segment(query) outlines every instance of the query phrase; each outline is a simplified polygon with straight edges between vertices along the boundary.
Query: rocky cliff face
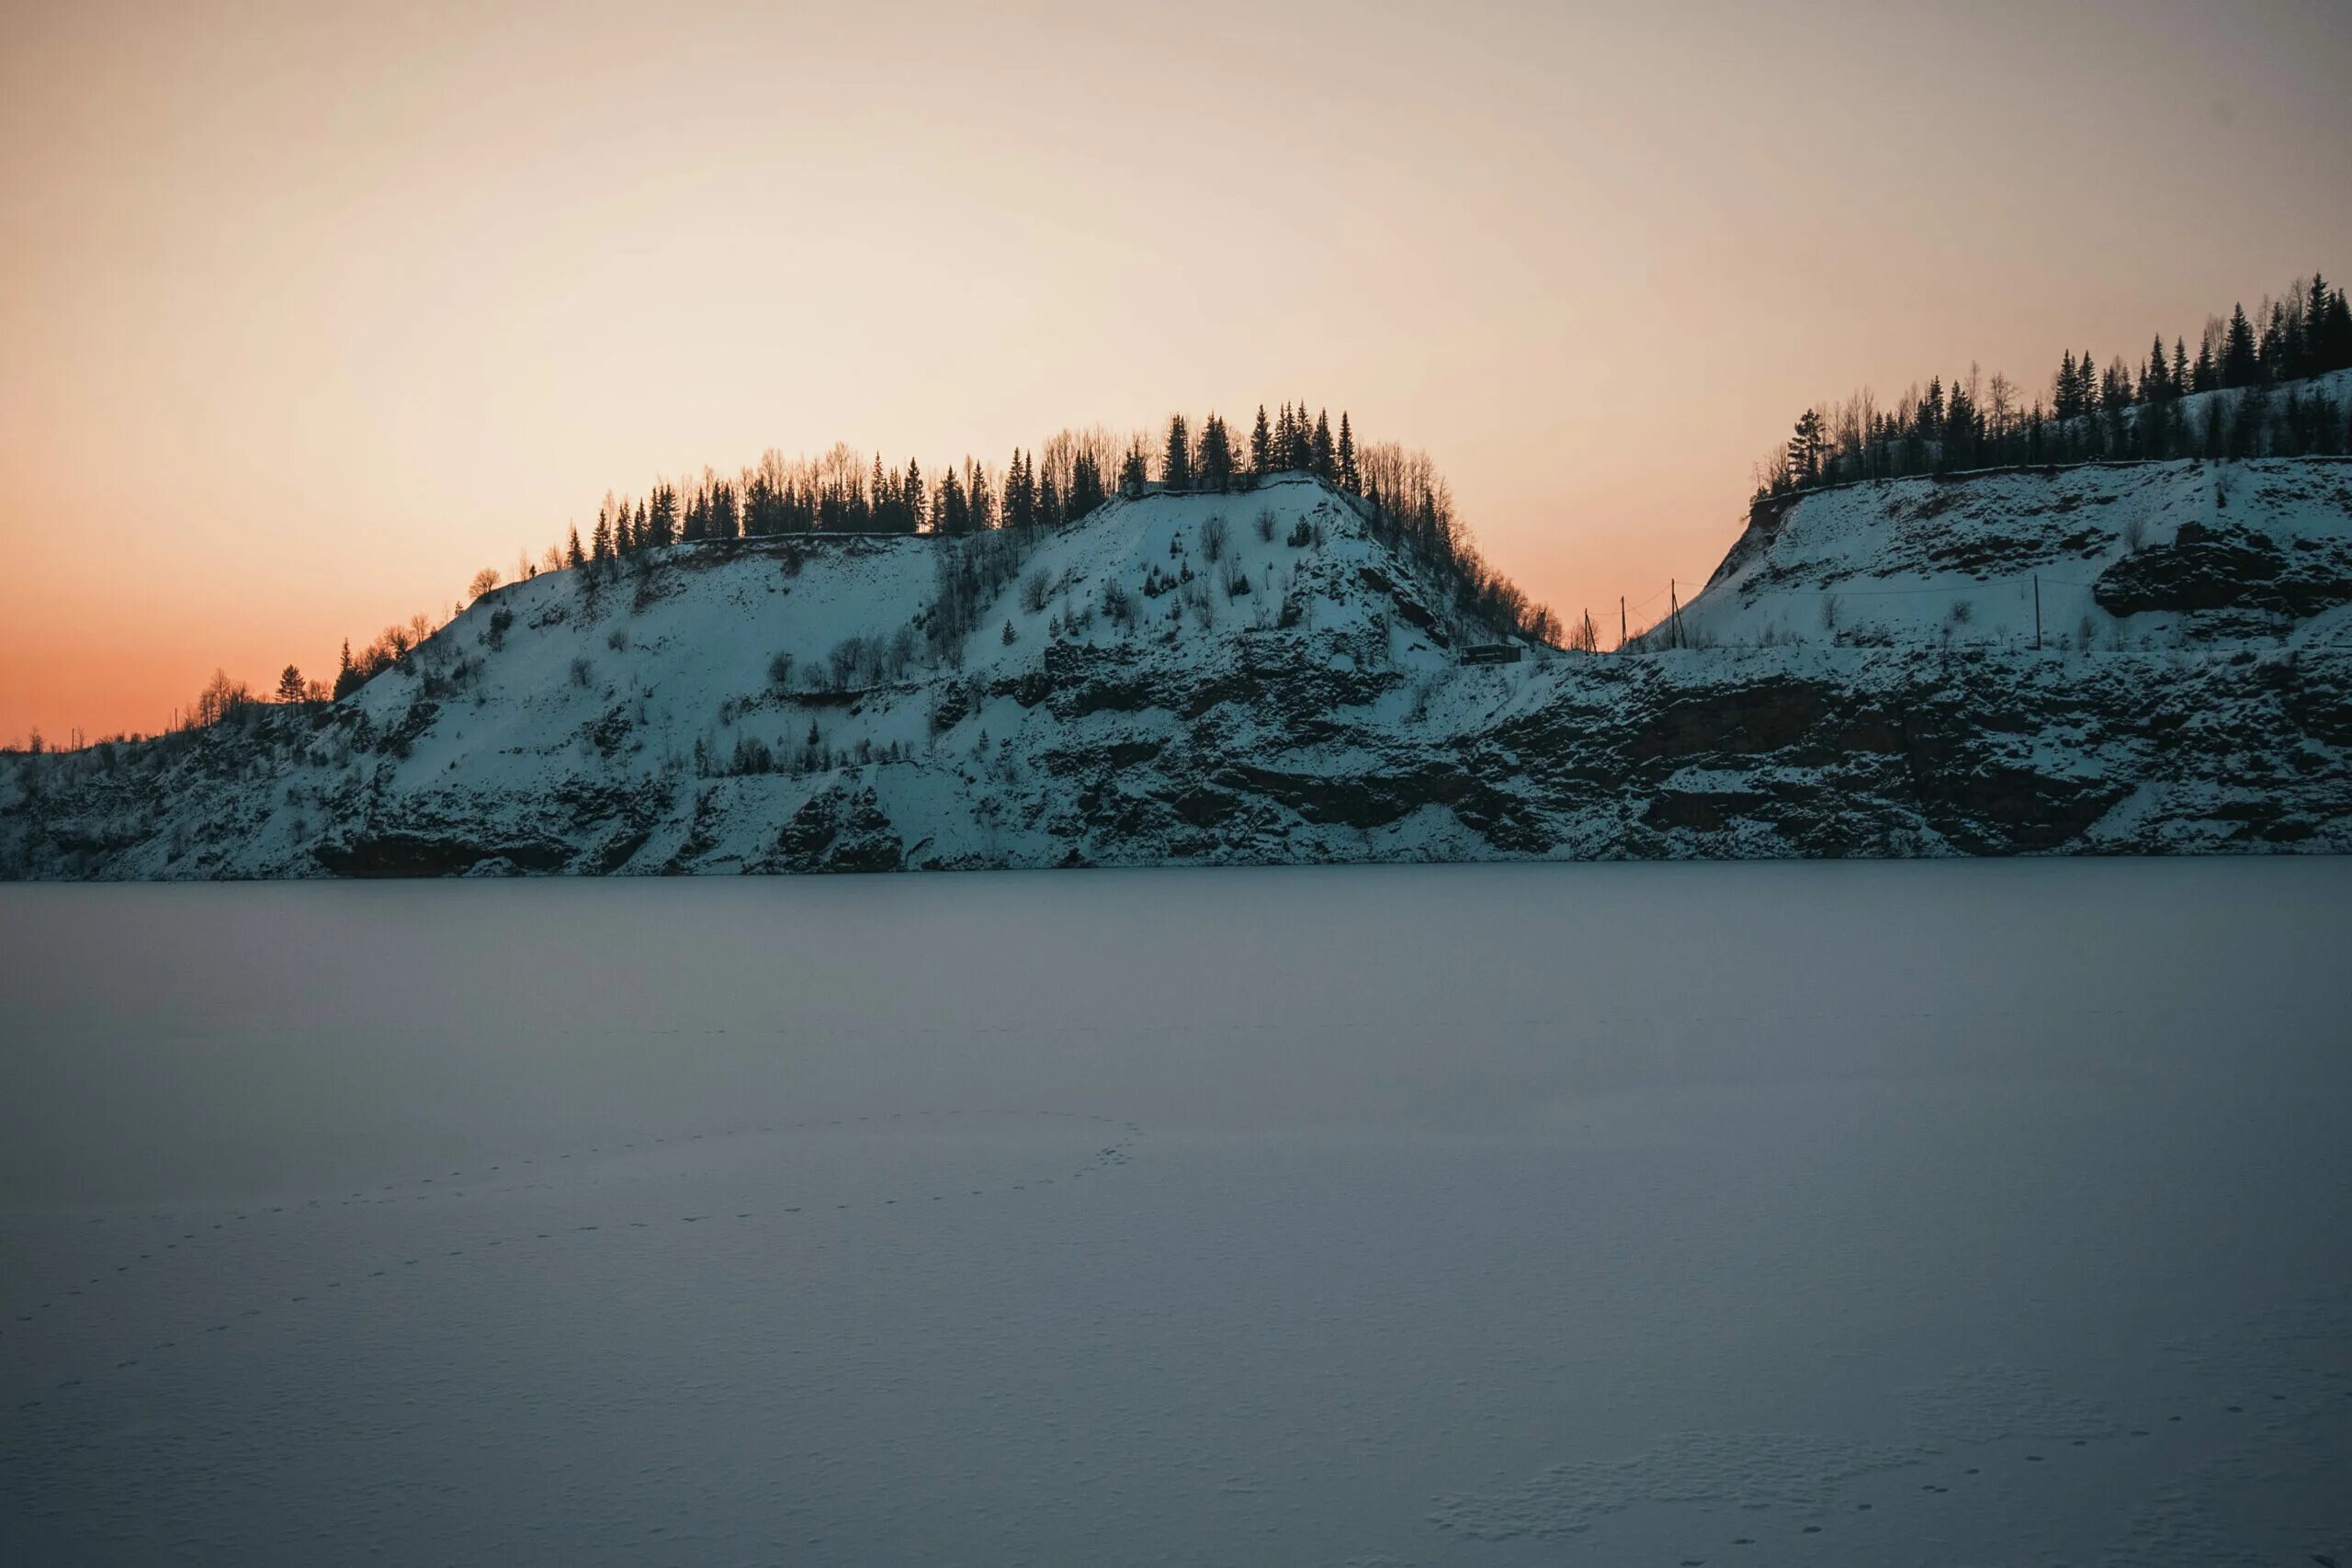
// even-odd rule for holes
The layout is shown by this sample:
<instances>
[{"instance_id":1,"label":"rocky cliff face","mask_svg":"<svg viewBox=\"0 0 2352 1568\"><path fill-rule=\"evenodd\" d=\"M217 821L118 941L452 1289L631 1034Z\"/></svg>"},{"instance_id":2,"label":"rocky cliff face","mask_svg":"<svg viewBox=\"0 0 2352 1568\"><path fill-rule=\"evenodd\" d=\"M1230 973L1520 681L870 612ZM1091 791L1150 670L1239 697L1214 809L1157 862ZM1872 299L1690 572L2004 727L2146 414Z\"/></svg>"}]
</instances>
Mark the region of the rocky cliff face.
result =
<instances>
[{"instance_id":1,"label":"rocky cliff face","mask_svg":"<svg viewBox=\"0 0 2352 1568\"><path fill-rule=\"evenodd\" d=\"M1460 653L1498 635L1462 617L1443 581L1371 528L1351 499L1303 479L1239 495L1147 497L1038 541L805 538L673 549L609 574L554 573L493 593L349 700L316 709L257 708L211 729L133 746L0 763L0 871L15 876L168 877L750 872L1437 859L2352 851L2352 466L2280 460L1916 481L1805 499L1758 518L1678 631L1621 656L1530 651L1512 663L1465 665ZM2042 647L2032 647L2030 591L2044 592Z\"/></svg>"}]
</instances>

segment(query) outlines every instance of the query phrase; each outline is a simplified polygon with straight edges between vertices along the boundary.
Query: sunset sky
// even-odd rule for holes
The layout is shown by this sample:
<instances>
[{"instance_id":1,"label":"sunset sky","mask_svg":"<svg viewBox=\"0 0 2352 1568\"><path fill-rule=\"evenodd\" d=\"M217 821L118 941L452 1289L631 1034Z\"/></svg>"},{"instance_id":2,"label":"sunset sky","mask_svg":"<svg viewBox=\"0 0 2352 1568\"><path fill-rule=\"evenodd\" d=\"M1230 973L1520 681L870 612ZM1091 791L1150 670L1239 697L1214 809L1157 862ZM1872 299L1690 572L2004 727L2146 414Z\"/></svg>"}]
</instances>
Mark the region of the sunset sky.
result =
<instances>
[{"instance_id":1,"label":"sunset sky","mask_svg":"<svg viewBox=\"0 0 2352 1568\"><path fill-rule=\"evenodd\" d=\"M1807 401L1984 365L2042 389L2062 348L2132 355L2312 269L2352 276L2352 6L2281 5L1191 6L116 4L0 5L0 735L159 728L219 665L260 688L288 661L329 675L339 641L452 603L474 571L537 554L610 490L846 441L894 461L1005 457L1066 424L1136 425L1302 398L1435 457L1488 558L1568 617L1706 576L1738 527L1755 459Z\"/></svg>"}]
</instances>

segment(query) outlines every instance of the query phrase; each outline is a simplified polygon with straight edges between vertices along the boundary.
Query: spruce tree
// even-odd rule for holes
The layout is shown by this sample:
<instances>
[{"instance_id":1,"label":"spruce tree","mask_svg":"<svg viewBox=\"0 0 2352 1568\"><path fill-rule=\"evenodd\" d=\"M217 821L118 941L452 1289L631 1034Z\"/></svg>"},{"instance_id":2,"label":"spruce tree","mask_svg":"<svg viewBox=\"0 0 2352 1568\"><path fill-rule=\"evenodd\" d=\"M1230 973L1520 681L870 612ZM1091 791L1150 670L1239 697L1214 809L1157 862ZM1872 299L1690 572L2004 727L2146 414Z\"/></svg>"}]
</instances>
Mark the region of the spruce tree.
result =
<instances>
[{"instance_id":1,"label":"spruce tree","mask_svg":"<svg viewBox=\"0 0 2352 1568\"><path fill-rule=\"evenodd\" d=\"M1327 481L1337 480L1338 471L1335 450L1327 411L1318 410L1311 439L1311 470L1319 478Z\"/></svg>"},{"instance_id":2,"label":"spruce tree","mask_svg":"<svg viewBox=\"0 0 2352 1568\"><path fill-rule=\"evenodd\" d=\"M1791 482L1801 487L1819 480L1824 443L1822 420L1817 411L1808 407L1797 421L1786 448L1786 469Z\"/></svg>"},{"instance_id":3,"label":"spruce tree","mask_svg":"<svg viewBox=\"0 0 2352 1568\"><path fill-rule=\"evenodd\" d=\"M2321 373L2352 367L2352 303L2348 303L2345 290L2339 288L2334 291L2324 307L2324 324L2317 336L2316 363Z\"/></svg>"},{"instance_id":4,"label":"spruce tree","mask_svg":"<svg viewBox=\"0 0 2352 1568\"><path fill-rule=\"evenodd\" d=\"M2101 411L2112 415L2132 400L2129 371L2118 357L2102 372L2099 386L2098 400Z\"/></svg>"},{"instance_id":5,"label":"spruce tree","mask_svg":"<svg viewBox=\"0 0 2352 1568\"><path fill-rule=\"evenodd\" d=\"M1103 477L1098 463L1091 454L1081 452L1074 464L1069 491L1065 498L1066 514L1072 521L1082 519L1107 499Z\"/></svg>"},{"instance_id":6,"label":"spruce tree","mask_svg":"<svg viewBox=\"0 0 2352 1568\"><path fill-rule=\"evenodd\" d=\"M1261 476L1269 472L1272 441L1267 413L1262 402L1257 409L1255 423L1250 437L1250 460L1252 472Z\"/></svg>"},{"instance_id":7,"label":"spruce tree","mask_svg":"<svg viewBox=\"0 0 2352 1568\"><path fill-rule=\"evenodd\" d=\"M1161 464L1162 484L1173 492L1193 489L1192 452L1188 424L1183 414L1171 415L1166 435Z\"/></svg>"},{"instance_id":8,"label":"spruce tree","mask_svg":"<svg viewBox=\"0 0 2352 1568\"><path fill-rule=\"evenodd\" d=\"M2301 375L2314 375L2334 367L2322 363L2325 345L2327 318L2331 294L2323 276L2315 270L2302 296L2300 308L2302 361Z\"/></svg>"},{"instance_id":9,"label":"spruce tree","mask_svg":"<svg viewBox=\"0 0 2352 1568\"><path fill-rule=\"evenodd\" d=\"M2289 378L2292 373L2289 327L2285 308L2280 302L2272 301L2257 345L2257 380L2266 384Z\"/></svg>"},{"instance_id":10,"label":"spruce tree","mask_svg":"<svg viewBox=\"0 0 2352 1568\"><path fill-rule=\"evenodd\" d=\"M1229 434L1222 417L1213 412L1204 421L1200 443L1198 482L1202 490L1220 492L1230 489L1235 466Z\"/></svg>"},{"instance_id":11,"label":"spruce tree","mask_svg":"<svg viewBox=\"0 0 2352 1568\"><path fill-rule=\"evenodd\" d=\"M975 531L984 531L999 525L1000 513L988 475L982 468L967 457L965 463L964 473L971 528Z\"/></svg>"},{"instance_id":12,"label":"spruce tree","mask_svg":"<svg viewBox=\"0 0 2352 1568\"><path fill-rule=\"evenodd\" d=\"M2235 306L2227 329L2219 371L2220 386L2224 389L2234 389L2252 385L2258 372L2256 346L2252 326L2241 303Z\"/></svg>"},{"instance_id":13,"label":"spruce tree","mask_svg":"<svg viewBox=\"0 0 2352 1568\"><path fill-rule=\"evenodd\" d=\"M741 536L741 524L740 499L734 481L721 479L715 481L712 491L711 523L712 538L730 540Z\"/></svg>"},{"instance_id":14,"label":"spruce tree","mask_svg":"<svg viewBox=\"0 0 2352 1568\"><path fill-rule=\"evenodd\" d=\"M944 472L936 488L933 503L933 525L934 532L950 536L960 536L969 532L972 525L971 508L956 469L951 466Z\"/></svg>"},{"instance_id":15,"label":"spruce tree","mask_svg":"<svg viewBox=\"0 0 2352 1568\"><path fill-rule=\"evenodd\" d=\"M1033 508L1024 494L1023 453L1017 446L1007 468L1002 489L1002 514L1005 526L1026 529L1034 525Z\"/></svg>"},{"instance_id":16,"label":"spruce tree","mask_svg":"<svg viewBox=\"0 0 2352 1568\"><path fill-rule=\"evenodd\" d=\"M1337 456L1340 481L1343 488L1352 493L1359 489L1360 477L1357 466L1356 452L1348 412L1343 409L1337 445Z\"/></svg>"}]
</instances>

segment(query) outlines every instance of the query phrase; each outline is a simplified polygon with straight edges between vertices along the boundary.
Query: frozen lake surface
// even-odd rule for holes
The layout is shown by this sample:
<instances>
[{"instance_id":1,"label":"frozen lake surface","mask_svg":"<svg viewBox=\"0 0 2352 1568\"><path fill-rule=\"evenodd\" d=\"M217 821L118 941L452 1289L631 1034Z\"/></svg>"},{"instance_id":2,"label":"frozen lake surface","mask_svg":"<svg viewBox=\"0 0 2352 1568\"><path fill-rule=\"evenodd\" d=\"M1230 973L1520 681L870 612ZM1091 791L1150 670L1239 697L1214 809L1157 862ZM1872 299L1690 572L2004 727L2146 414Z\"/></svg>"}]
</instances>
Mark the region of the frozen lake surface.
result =
<instances>
[{"instance_id":1,"label":"frozen lake surface","mask_svg":"<svg viewBox=\"0 0 2352 1568\"><path fill-rule=\"evenodd\" d=\"M2352 1562L2352 862L2260 862L1420 867L676 882L0 888L0 1562L1732 1564Z\"/></svg>"}]
</instances>

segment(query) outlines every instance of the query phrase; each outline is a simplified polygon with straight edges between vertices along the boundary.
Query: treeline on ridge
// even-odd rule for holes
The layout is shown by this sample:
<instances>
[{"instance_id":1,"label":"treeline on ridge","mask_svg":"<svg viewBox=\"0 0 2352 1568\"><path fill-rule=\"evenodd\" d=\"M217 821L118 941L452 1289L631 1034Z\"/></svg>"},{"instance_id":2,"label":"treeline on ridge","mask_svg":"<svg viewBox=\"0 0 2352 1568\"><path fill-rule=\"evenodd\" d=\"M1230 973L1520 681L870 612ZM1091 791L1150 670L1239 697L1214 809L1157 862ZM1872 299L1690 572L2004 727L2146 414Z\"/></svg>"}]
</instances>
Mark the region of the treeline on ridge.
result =
<instances>
[{"instance_id":1,"label":"treeline on ridge","mask_svg":"<svg viewBox=\"0 0 2352 1568\"><path fill-rule=\"evenodd\" d=\"M1986 381L1976 368L1948 384L1939 376L1883 409L1867 387L1840 402L1811 406L1797 419L1792 435L1758 466L1758 499L1826 485L1935 473L2111 460L2324 455L2352 451L2346 411L2323 389L2296 384L2352 366L2352 309L2344 291L2315 273L2249 314L2241 302L2228 317L2210 317L2193 355L2178 336L2168 350L2157 333L2144 360L2135 365L2118 355L2098 369L2091 355L2065 353L2045 395L2027 402L2025 389L1998 373ZM2193 420L2184 400L2206 393L2234 394L2206 399Z\"/></svg>"},{"instance_id":2,"label":"treeline on ridge","mask_svg":"<svg viewBox=\"0 0 2352 1568\"><path fill-rule=\"evenodd\" d=\"M1327 412L1300 402L1270 412L1261 405L1246 436L1214 412L1195 425L1184 413L1171 415L1161 434L1119 433L1104 425L1059 432L1035 448L1016 448L1003 468L971 457L928 471L915 459L899 468L840 443L818 457L788 458L774 448L730 478L707 468L693 481L660 479L639 497L608 492L584 538L577 525L537 560L518 562L518 578L558 570L607 570L633 556L671 546L803 533L926 534L953 537L1056 528L1080 520L1113 497L1157 492L1241 491L1278 474L1309 474L1363 499L1369 526L1389 542L1409 549L1449 581L1460 612L1532 640L1554 644L1561 633L1556 616L1486 562L1458 516L1449 486L1427 454L1388 442L1359 444L1346 410L1335 428ZM347 646L332 694L339 697L404 657L427 629L413 622L391 627L355 655ZM470 585L469 598L497 586L497 573L485 570Z\"/></svg>"},{"instance_id":3,"label":"treeline on ridge","mask_svg":"<svg viewBox=\"0 0 2352 1568\"><path fill-rule=\"evenodd\" d=\"M1214 412L1195 425L1185 414L1171 415L1162 433L1120 433L1103 425L1059 432L1035 448L1016 449L1004 468L968 457L929 473L914 459L899 468L839 443L818 457L787 458L773 448L731 478L708 469L693 481L659 480L639 498L608 492L585 538L576 525L538 558L517 561L516 581L563 569L605 573L648 550L672 546L799 533L928 534L952 537L1027 534L1075 523L1112 498L1162 491L1211 493L1245 491L1278 474L1309 474L1363 500L1361 511L1373 533L1412 553L1448 582L1457 612L1535 642L1559 645L1564 629L1554 614L1487 563L1459 519L1448 483L1427 455L1389 442L1359 444L1346 410L1336 425L1303 402L1259 411L1246 437ZM300 703L338 699L398 666L443 623L422 613L390 626L358 649L345 639L332 682L312 681L289 663L266 696L219 671L175 723L203 728L260 702ZM993 581L999 552L984 550L942 578L958 585L957 604ZM468 585L466 604L500 586L501 574L486 568Z\"/></svg>"}]
</instances>

